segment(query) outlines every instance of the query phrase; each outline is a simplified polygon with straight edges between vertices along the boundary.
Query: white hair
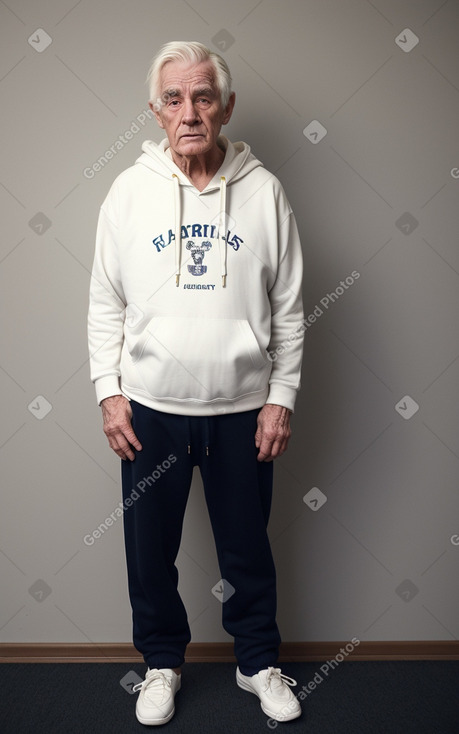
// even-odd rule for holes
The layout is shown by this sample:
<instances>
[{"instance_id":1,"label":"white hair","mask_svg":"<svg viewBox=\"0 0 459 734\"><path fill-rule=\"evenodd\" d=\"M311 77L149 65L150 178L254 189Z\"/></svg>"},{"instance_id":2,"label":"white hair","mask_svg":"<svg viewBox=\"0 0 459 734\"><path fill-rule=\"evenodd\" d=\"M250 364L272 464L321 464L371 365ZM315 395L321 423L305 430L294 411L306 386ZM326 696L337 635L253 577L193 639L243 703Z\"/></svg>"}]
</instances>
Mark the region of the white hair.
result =
<instances>
[{"instance_id":1,"label":"white hair","mask_svg":"<svg viewBox=\"0 0 459 734\"><path fill-rule=\"evenodd\" d=\"M195 64L209 60L214 67L217 87L220 93L222 107L226 108L231 92L232 79L228 65L220 55L212 51L199 42L173 42L163 45L152 61L146 80L149 86L150 101L158 106L161 102L159 85L161 70L168 61L176 61Z\"/></svg>"}]
</instances>

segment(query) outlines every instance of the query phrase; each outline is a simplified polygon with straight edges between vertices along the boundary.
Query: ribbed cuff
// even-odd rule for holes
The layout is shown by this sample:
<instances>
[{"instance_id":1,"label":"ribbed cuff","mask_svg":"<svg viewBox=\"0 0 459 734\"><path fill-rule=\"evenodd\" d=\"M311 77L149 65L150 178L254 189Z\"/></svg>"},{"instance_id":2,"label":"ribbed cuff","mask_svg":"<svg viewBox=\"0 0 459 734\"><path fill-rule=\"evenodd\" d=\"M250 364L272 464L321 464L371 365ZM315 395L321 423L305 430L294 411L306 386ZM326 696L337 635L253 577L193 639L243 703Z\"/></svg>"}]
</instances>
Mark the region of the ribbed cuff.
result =
<instances>
[{"instance_id":1,"label":"ribbed cuff","mask_svg":"<svg viewBox=\"0 0 459 734\"><path fill-rule=\"evenodd\" d=\"M269 393L265 403L279 405L285 407L294 413L294 407L296 399L297 393L295 389L287 387L278 383L272 383L270 386Z\"/></svg>"},{"instance_id":2,"label":"ribbed cuff","mask_svg":"<svg viewBox=\"0 0 459 734\"><path fill-rule=\"evenodd\" d=\"M101 401L112 396L122 394L120 387L120 381L118 375L109 375L100 378L95 381L96 396L98 404L100 405Z\"/></svg>"}]
</instances>

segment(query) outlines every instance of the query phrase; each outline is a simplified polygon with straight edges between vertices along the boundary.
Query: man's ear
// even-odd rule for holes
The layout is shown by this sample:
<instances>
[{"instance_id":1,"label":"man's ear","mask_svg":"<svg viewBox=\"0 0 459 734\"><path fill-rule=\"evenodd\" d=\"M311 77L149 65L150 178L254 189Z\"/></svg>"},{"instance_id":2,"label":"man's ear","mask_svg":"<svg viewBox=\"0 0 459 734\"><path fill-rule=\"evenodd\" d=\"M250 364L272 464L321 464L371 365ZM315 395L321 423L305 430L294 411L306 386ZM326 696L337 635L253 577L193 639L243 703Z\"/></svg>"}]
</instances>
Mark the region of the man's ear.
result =
<instances>
[{"instance_id":1,"label":"man's ear","mask_svg":"<svg viewBox=\"0 0 459 734\"><path fill-rule=\"evenodd\" d=\"M152 103L154 102L149 101L149 106L152 111L154 114L157 122L160 128L164 129L164 125L162 121L158 107L158 102Z\"/></svg>"},{"instance_id":2,"label":"man's ear","mask_svg":"<svg viewBox=\"0 0 459 734\"><path fill-rule=\"evenodd\" d=\"M235 96L235 92L232 92L229 98L228 103L226 107L223 115L222 124L225 125L228 123L231 117L234 108L236 95Z\"/></svg>"}]
</instances>

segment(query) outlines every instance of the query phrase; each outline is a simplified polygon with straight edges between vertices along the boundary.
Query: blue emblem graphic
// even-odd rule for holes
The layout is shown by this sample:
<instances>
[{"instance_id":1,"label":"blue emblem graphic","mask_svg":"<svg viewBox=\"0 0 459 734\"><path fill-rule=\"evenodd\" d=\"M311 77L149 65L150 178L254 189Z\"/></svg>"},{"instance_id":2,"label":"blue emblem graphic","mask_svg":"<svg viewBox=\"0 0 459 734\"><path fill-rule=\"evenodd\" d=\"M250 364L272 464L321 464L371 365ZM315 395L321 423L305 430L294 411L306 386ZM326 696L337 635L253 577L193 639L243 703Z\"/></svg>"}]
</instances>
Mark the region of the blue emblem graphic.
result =
<instances>
[{"instance_id":1,"label":"blue emblem graphic","mask_svg":"<svg viewBox=\"0 0 459 734\"><path fill-rule=\"evenodd\" d=\"M207 271L207 266L202 264L206 252L212 247L212 243L208 240L202 241L201 245L195 245L194 241L189 240L186 245L186 249L191 251L191 255L193 260L194 265L188 265L188 271L195 276L199 276L205 274Z\"/></svg>"}]
</instances>

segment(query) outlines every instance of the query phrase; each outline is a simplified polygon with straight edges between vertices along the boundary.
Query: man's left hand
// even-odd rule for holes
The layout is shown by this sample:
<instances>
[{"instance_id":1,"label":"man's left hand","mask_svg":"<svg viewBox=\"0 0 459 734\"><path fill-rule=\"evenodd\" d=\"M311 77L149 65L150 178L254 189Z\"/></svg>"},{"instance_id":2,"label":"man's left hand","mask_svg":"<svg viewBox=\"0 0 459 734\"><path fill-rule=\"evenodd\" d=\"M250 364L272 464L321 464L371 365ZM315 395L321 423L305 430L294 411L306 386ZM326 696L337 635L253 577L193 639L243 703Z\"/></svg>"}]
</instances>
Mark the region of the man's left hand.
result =
<instances>
[{"instance_id":1,"label":"man's left hand","mask_svg":"<svg viewBox=\"0 0 459 734\"><path fill-rule=\"evenodd\" d=\"M255 444L259 451L257 458L258 461L270 461L280 456L286 451L291 434L290 421L291 412L286 408L282 406L271 404L265 404L259 413L257 421L258 427L255 436Z\"/></svg>"}]
</instances>

